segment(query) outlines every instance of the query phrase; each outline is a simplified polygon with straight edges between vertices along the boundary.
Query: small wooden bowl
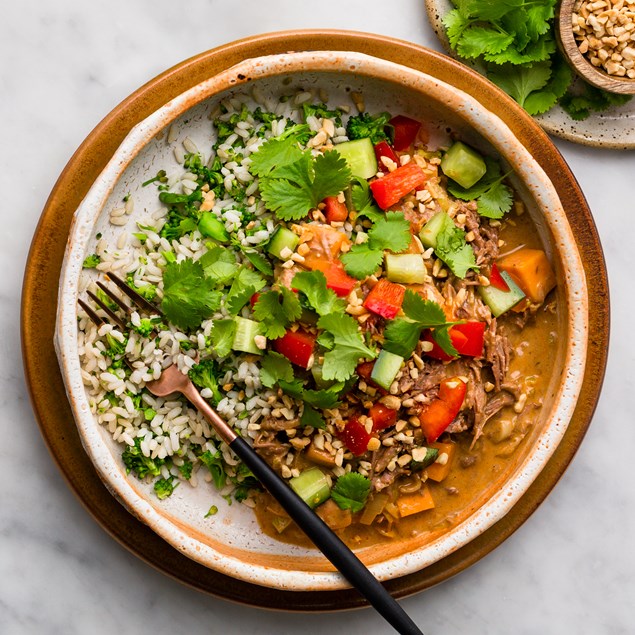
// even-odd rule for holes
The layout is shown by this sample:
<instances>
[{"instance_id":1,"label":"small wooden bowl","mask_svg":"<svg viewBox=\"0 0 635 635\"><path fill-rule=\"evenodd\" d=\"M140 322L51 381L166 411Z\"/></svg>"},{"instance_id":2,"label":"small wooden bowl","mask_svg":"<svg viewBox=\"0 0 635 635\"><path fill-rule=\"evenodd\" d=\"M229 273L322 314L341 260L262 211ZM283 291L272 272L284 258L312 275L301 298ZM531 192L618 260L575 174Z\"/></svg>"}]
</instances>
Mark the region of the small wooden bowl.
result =
<instances>
[{"instance_id":1,"label":"small wooden bowl","mask_svg":"<svg viewBox=\"0 0 635 635\"><path fill-rule=\"evenodd\" d=\"M561 0L556 21L557 26L556 30L562 52L577 73L592 85L610 92L625 94L635 94L635 79L612 76L603 70L592 65L588 59L579 51L572 28L572 16L575 0Z\"/></svg>"}]
</instances>

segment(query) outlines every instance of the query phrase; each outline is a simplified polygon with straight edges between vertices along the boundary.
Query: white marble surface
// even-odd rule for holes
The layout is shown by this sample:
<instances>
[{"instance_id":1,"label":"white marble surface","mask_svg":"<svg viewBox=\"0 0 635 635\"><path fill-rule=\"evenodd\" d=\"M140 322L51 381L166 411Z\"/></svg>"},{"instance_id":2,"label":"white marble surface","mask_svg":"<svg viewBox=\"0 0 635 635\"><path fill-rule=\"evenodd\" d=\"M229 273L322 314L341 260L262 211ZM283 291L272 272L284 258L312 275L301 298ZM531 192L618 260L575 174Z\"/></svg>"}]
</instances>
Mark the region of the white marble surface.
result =
<instances>
[{"instance_id":1,"label":"white marble surface","mask_svg":"<svg viewBox=\"0 0 635 635\"><path fill-rule=\"evenodd\" d=\"M28 401L21 370L18 322L21 279L29 244L48 193L73 151L104 115L141 84L179 61L227 41L272 30L321 26L378 32L439 48L425 20L423 1L323 0L315 5L291 0L194 0L180 4L146 0L91 3L75 0L3 2L0 24L0 69L1 211L5 240L0 255L0 379L2 480L0 514L0 630L1 634L150 633L213 633L268 634L387 633L391 630L370 610L334 615L297 616L243 608L192 591L153 570L116 544L91 518L69 490L45 449ZM632 282L635 260L631 227L635 206L635 153L603 151L557 142L589 199L604 244L612 288L612 343L605 387L593 423L578 454L555 490L526 524L493 553L454 579L402 602L426 634L493 633L623 634L635 632L635 555L632 533L635 524L634 417L627 403L635 391Z\"/></svg>"}]
</instances>

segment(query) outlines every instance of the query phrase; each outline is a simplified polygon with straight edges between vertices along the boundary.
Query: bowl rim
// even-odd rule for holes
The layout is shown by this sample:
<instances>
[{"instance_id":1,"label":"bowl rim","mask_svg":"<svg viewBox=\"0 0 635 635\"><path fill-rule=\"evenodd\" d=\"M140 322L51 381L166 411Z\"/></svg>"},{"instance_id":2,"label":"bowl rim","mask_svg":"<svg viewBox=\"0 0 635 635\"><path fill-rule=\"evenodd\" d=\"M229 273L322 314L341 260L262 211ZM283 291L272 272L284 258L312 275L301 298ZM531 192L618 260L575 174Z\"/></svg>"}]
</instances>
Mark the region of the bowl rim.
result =
<instances>
[{"instance_id":1,"label":"bowl rim","mask_svg":"<svg viewBox=\"0 0 635 635\"><path fill-rule=\"evenodd\" d=\"M362 54L336 52L304 53L270 57L246 61L190 89L144 120L131 131L88 193L77 213L62 271L58 326L56 342L75 415L86 445L102 477L109 476L108 484L135 514L143 518L169 542L207 565L237 577L261 584L271 584L271 570L255 571L253 562L247 565L239 559L219 562L217 552L208 553L208 547L186 535L154 510L116 471L107 473L115 461L109 452L103 453L99 438L94 434L99 429L87 407L87 402L78 371L79 363L73 365L77 350L76 327L76 284L87 238L112 186L139 150L174 118L208 96L239 84L242 76L257 78L303 70L322 70L325 63L338 64L343 54L347 65L358 64L354 72L380 77L389 81L396 71L429 83L428 89L456 90L425 74ZM575 406L575 398L584 374L580 371L576 374L569 371L556 402L565 401L565 409L555 408L561 418L554 428L550 423L537 440L531 460L525 461L508 483L510 491L494 496L472 517L444 536L416 552L370 567L381 580L413 572L451 553L502 517L518 499L544 466L563 434ZM339 574L310 572L276 571L275 586L282 588L340 588L342 582ZM568 299L574 320L573 330L584 332L586 309L586 290L583 274L581 279L567 278L567 289L575 291ZM558 240L568 241L567 260L572 270L583 271L574 241L566 220L558 222L551 219L551 229ZM494 115L488 112L479 132L492 138L491 125L502 126L508 135L509 129ZM581 345L567 351L569 370L572 360L582 364L586 356L586 337ZM552 192L543 193L562 218L564 213L554 188L549 182ZM462 107L481 109L474 99L462 94ZM533 161L527 151L516 142L524 163ZM536 163L532 167L541 173L543 188L546 177ZM270 70L266 63L273 63L274 71ZM474 517L483 517L477 523ZM503 495L507 504L502 506ZM423 556L432 551L433 556Z\"/></svg>"}]
</instances>

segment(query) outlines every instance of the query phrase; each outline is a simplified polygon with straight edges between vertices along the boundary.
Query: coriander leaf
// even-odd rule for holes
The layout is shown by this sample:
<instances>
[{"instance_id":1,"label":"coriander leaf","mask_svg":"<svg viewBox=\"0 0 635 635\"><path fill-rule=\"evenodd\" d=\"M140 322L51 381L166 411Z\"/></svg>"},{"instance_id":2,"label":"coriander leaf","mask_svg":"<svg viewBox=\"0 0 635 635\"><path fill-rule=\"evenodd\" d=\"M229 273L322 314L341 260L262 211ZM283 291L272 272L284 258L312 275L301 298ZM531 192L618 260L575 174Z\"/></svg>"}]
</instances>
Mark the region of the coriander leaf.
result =
<instances>
[{"instance_id":1,"label":"coriander leaf","mask_svg":"<svg viewBox=\"0 0 635 635\"><path fill-rule=\"evenodd\" d=\"M487 53L483 56L486 61L498 64L504 64L508 62L517 65L521 65L536 62L543 62L548 60L550 56L556 51L556 47L555 40L550 36L546 36L535 42L531 43L521 51L512 45L500 53Z\"/></svg>"},{"instance_id":2,"label":"coriander leaf","mask_svg":"<svg viewBox=\"0 0 635 635\"><path fill-rule=\"evenodd\" d=\"M302 401L304 397L304 386L301 380L297 379L293 379L292 381L287 381L281 378L278 381L278 385L285 393L294 398Z\"/></svg>"},{"instance_id":3,"label":"coriander leaf","mask_svg":"<svg viewBox=\"0 0 635 635\"><path fill-rule=\"evenodd\" d=\"M262 198L268 208L274 212L283 220L297 220L305 216L327 196L334 196L346 188L352 177L346 161L335 151L328 151L313 160L309 151L305 151L296 162L274 168L266 178L261 179L260 187Z\"/></svg>"},{"instance_id":4,"label":"coriander leaf","mask_svg":"<svg viewBox=\"0 0 635 635\"><path fill-rule=\"evenodd\" d=\"M236 315L249 300L253 294L257 292L264 287L266 283L260 274L242 265L239 270L225 299L225 304L230 314Z\"/></svg>"},{"instance_id":5,"label":"coriander leaf","mask_svg":"<svg viewBox=\"0 0 635 635\"><path fill-rule=\"evenodd\" d=\"M403 298L402 308L406 316L411 319L424 325L424 328L428 328L445 325L447 321L445 314L441 306L437 303L431 300L426 300L419 294L407 288Z\"/></svg>"},{"instance_id":6,"label":"coriander leaf","mask_svg":"<svg viewBox=\"0 0 635 635\"><path fill-rule=\"evenodd\" d=\"M497 22L515 12L515 8L522 7L524 11L525 0L505 0L502 2L492 2L477 0L470 0L460 3L471 18L477 18L481 21Z\"/></svg>"},{"instance_id":7,"label":"coriander leaf","mask_svg":"<svg viewBox=\"0 0 635 635\"><path fill-rule=\"evenodd\" d=\"M236 259L234 253L229 249L219 246L213 246L198 261L202 266L206 277L213 281L218 285L226 285L231 281L237 272Z\"/></svg>"},{"instance_id":8,"label":"coriander leaf","mask_svg":"<svg viewBox=\"0 0 635 635\"><path fill-rule=\"evenodd\" d=\"M432 336L436 342L447 355L454 357L458 357L458 352L452 343L449 331L449 325L444 325L446 326L436 328L431 332Z\"/></svg>"},{"instance_id":9,"label":"coriander leaf","mask_svg":"<svg viewBox=\"0 0 635 635\"><path fill-rule=\"evenodd\" d=\"M470 21L464 17L458 9L453 9L442 18L442 22L446 30L446 34L452 48L456 49L456 48L464 30L469 26Z\"/></svg>"},{"instance_id":10,"label":"coriander leaf","mask_svg":"<svg viewBox=\"0 0 635 635\"><path fill-rule=\"evenodd\" d=\"M389 322L384 331L384 340L383 349L387 350L406 359L410 357L415 350L421 336L422 328L418 323L403 319L397 319Z\"/></svg>"},{"instance_id":11,"label":"coriander leaf","mask_svg":"<svg viewBox=\"0 0 635 635\"><path fill-rule=\"evenodd\" d=\"M452 227L446 226L443 231L438 234L435 252L440 259L446 264L457 277L464 278L469 269L478 270L473 249L466 241L464 232L452 223Z\"/></svg>"},{"instance_id":12,"label":"coriander leaf","mask_svg":"<svg viewBox=\"0 0 635 635\"><path fill-rule=\"evenodd\" d=\"M552 1L548 2L543 2L527 3L523 6L523 10L517 12L524 23L526 27L528 37L532 40L538 40L539 37L547 33L550 28L549 20L554 19L555 9L555 2Z\"/></svg>"},{"instance_id":13,"label":"coriander leaf","mask_svg":"<svg viewBox=\"0 0 635 635\"><path fill-rule=\"evenodd\" d=\"M505 67L500 70L488 72L488 78L496 84L507 93L523 107L531 92L544 88L551 76L551 66L549 62L544 63L529 65L516 68Z\"/></svg>"},{"instance_id":14,"label":"coriander leaf","mask_svg":"<svg viewBox=\"0 0 635 635\"><path fill-rule=\"evenodd\" d=\"M232 319L223 319L221 320L214 320L209 338L211 347L219 358L224 358L231 352L236 329L236 322Z\"/></svg>"},{"instance_id":15,"label":"coriander leaf","mask_svg":"<svg viewBox=\"0 0 635 635\"><path fill-rule=\"evenodd\" d=\"M495 181L491 187L478 198L477 205L478 212L481 216L493 219L498 219L503 217L505 213L511 209L513 198L512 192L509 187L505 185L500 181Z\"/></svg>"},{"instance_id":16,"label":"coriander leaf","mask_svg":"<svg viewBox=\"0 0 635 635\"><path fill-rule=\"evenodd\" d=\"M277 352L269 351L262 359L260 366L260 379L262 384L268 388L272 388L281 380L288 382L293 382L294 376L293 369L288 359Z\"/></svg>"},{"instance_id":17,"label":"coriander leaf","mask_svg":"<svg viewBox=\"0 0 635 635\"><path fill-rule=\"evenodd\" d=\"M302 156L303 152L299 147L297 138L292 136L285 138L274 138L270 139L261 145L251 156L252 161L249 167L251 173L257 176L262 177L268 175L274 168L295 163Z\"/></svg>"},{"instance_id":18,"label":"coriander leaf","mask_svg":"<svg viewBox=\"0 0 635 635\"><path fill-rule=\"evenodd\" d=\"M259 322L263 325L266 337L270 339L276 339L284 336L288 325L294 322L300 317L302 310L298 296L293 292L285 287L281 287L279 291L269 291L260 295L254 306L254 315Z\"/></svg>"},{"instance_id":19,"label":"coriander leaf","mask_svg":"<svg viewBox=\"0 0 635 635\"><path fill-rule=\"evenodd\" d=\"M376 358L376 352L368 348L364 342L356 321L345 313L323 315L318 321L318 327L327 331L333 335L334 348L324 354L323 379L328 380L346 381L354 372L360 358L371 359Z\"/></svg>"},{"instance_id":20,"label":"coriander leaf","mask_svg":"<svg viewBox=\"0 0 635 635\"><path fill-rule=\"evenodd\" d=\"M470 59L476 58L487 53L494 54L498 54L505 50L514 40L513 36L501 31L481 26L470 26L463 31L462 36L457 44L457 51L463 58Z\"/></svg>"},{"instance_id":21,"label":"coriander leaf","mask_svg":"<svg viewBox=\"0 0 635 635\"><path fill-rule=\"evenodd\" d=\"M365 506L370 490L371 485L370 480L357 472L350 472L339 477L331 493L331 497L341 509L350 510L354 513L361 511Z\"/></svg>"},{"instance_id":22,"label":"coriander leaf","mask_svg":"<svg viewBox=\"0 0 635 635\"><path fill-rule=\"evenodd\" d=\"M382 263L384 256L383 250L373 248L367 243L363 243L358 245L353 245L350 251L342 255L340 259L344 265L346 272L350 275L361 280L375 273Z\"/></svg>"},{"instance_id":23,"label":"coriander leaf","mask_svg":"<svg viewBox=\"0 0 635 635\"><path fill-rule=\"evenodd\" d=\"M410 224L405 218L403 212L388 212L383 219L378 220L369 231L369 242L374 249L389 250L396 253L403 251L407 248L411 241Z\"/></svg>"},{"instance_id":24,"label":"coriander leaf","mask_svg":"<svg viewBox=\"0 0 635 635\"><path fill-rule=\"evenodd\" d=\"M302 397L304 402L314 407L325 409L334 408L338 405L340 396L346 389L346 384L343 382L337 382L328 388L319 390L305 390Z\"/></svg>"},{"instance_id":25,"label":"coriander leaf","mask_svg":"<svg viewBox=\"0 0 635 635\"><path fill-rule=\"evenodd\" d=\"M207 278L200 263L187 259L179 263L168 263L163 274L164 294L161 307L167 319L181 329L192 329L198 327L203 320L211 316L220 306L222 294L213 290L214 282Z\"/></svg>"},{"instance_id":26,"label":"coriander leaf","mask_svg":"<svg viewBox=\"0 0 635 635\"><path fill-rule=\"evenodd\" d=\"M354 210L357 212L357 216L364 216L373 222L385 218L385 215L375 203L368 182L364 179L358 177L354 177L351 187L351 200Z\"/></svg>"},{"instance_id":27,"label":"coriander leaf","mask_svg":"<svg viewBox=\"0 0 635 635\"><path fill-rule=\"evenodd\" d=\"M242 252L249 261L250 261L254 268L265 275L270 277L273 276L273 268L271 264L267 258L258 252L247 249Z\"/></svg>"},{"instance_id":28,"label":"coriander leaf","mask_svg":"<svg viewBox=\"0 0 635 635\"><path fill-rule=\"evenodd\" d=\"M338 298L336 294L326 286L326 279L323 273L319 271L312 271L310 272L302 272L296 273L291 283L293 288L297 289L305 295L310 305L319 315L324 316L334 312L343 312L345 308L346 304L342 299Z\"/></svg>"},{"instance_id":29,"label":"coriander leaf","mask_svg":"<svg viewBox=\"0 0 635 635\"><path fill-rule=\"evenodd\" d=\"M305 404L300 420L301 426L309 426L318 429L326 430L326 423L321 413L315 408L309 405Z\"/></svg>"}]
</instances>

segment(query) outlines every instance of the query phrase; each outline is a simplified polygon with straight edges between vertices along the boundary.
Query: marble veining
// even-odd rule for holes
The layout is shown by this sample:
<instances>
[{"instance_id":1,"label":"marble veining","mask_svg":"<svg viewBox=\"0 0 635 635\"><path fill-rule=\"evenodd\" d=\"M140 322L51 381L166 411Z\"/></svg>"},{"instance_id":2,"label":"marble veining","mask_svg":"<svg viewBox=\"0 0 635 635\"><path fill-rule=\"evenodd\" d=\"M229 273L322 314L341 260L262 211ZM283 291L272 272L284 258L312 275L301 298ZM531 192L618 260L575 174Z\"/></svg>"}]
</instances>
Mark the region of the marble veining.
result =
<instances>
[{"instance_id":1,"label":"marble veining","mask_svg":"<svg viewBox=\"0 0 635 635\"><path fill-rule=\"evenodd\" d=\"M0 137L2 145L0 184L4 244L0 254L0 391L2 443L0 447L3 481L0 497L0 630L1 634L167 633L182 632L295 635L299 630L317 635L335 633L389 633L387 625L370 610L310 616L275 613L240 607L197 593L160 574L120 547L96 524L71 493L47 451L33 417L22 375L18 323L22 272L41 209L59 173L88 132L121 100L153 76L190 56L239 37L285 28L348 28L383 33L439 49L437 40L425 21L423 2L407 0L389 5L378 0L323 1L316 5L285 0L243 0L239 3L199 0L176 6L144 0L85 3L79 0L37 1L5 3L0 28ZM635 344L632 337L632 273L635 263L632 239L634 154L594 149L556 141L589 199L604 246L612 289L612 343L604 391L587 437L561 482L533 516L497 550L460 575L430 590L402 602L427 635L468 633L517 634L626 634L635 632L635 549L631 548L635 516L632 458L635 447L635 428L628 398L635 392Z\"/></svg>"}]
</instances>

